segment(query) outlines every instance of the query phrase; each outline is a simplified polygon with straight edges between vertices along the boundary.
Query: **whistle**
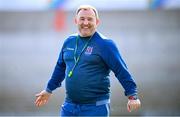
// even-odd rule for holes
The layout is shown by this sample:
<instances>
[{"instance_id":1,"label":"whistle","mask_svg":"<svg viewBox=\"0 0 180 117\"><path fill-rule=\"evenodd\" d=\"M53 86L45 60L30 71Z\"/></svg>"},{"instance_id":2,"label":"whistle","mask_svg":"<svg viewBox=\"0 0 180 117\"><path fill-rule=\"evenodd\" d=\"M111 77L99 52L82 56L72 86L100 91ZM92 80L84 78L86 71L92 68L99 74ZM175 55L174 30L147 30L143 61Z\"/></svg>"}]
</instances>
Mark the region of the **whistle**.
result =
<instances>
[{"instance_id":1,"label":"whistle","mask_svg":"<svg viewBox=\"0 0 180 117\"><path fill-rule=\"evenodd\" d=\"M68 75L68 77L71 77L73 73L71 70Z\"/></svg>"}]
</instances>

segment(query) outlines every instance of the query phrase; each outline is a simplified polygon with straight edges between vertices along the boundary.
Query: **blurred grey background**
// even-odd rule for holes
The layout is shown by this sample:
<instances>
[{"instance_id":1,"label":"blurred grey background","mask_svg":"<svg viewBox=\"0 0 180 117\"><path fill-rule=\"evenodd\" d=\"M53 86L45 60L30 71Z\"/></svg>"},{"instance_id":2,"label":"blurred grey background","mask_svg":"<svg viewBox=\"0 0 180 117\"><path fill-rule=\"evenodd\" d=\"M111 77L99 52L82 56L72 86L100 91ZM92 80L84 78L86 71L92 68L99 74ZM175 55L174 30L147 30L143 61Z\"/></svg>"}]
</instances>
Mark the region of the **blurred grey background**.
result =
<instances>
[{"instance_id":1,"label":"blurred grey background","mask_svg":"<svg viewBox=\"0 0 180 117\"><path fill-rule=\"evenodd\" d=\"M138 85L139 93L139 97L142 102L142 107L139 111L128 113L126 109L127 98L124 95L124 90L112 72L111 75L111 115L117 115L115 116L126 115L149 116L157 115L156 116L164 115L163 116L180 115L180 84L180 8L162 8L158 6L150 8L138 7L129 7L122 9L118 9L118 6L112 7L112 10L106 9L99 2L99 14L101 19L101 23L98 28L98 31L115 41L129 69ZM35 98L35 94L39 92L46 87L47 82L51 76L58 57L59 52L65 39L71 34L76 32L76 27L73 22L74 12L73 8L76 7L75 5L69 10L65 10L66 17L65 22L65 28L59 32L53 28L55 14L55 10L49 9L51 10L24 10L3 9L2 4L0 6L0 88L0 116L21 116L59 115L60 106L63 102L65 95L64 82L62 88L58 88L53 94L48 104L40 108L35 107L34 102ZM83 3L82 0L76 5Z\"/></svg>"}]
</instances>

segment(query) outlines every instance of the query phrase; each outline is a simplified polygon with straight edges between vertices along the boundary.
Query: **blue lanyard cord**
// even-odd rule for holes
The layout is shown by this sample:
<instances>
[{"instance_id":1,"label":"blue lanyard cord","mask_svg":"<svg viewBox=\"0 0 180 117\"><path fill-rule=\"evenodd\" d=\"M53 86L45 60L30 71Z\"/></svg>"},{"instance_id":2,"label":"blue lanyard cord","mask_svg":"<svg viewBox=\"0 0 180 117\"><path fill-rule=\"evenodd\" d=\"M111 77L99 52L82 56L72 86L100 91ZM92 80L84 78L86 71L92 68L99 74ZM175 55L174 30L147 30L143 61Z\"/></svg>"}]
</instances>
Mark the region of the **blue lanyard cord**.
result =
<instances>
[{"instance_id":1,"label":"blue lanyard cord","mask_svg":"<svg viewBox=\"0 0 180 117\"><path fill-rule=\"evenodd\" d=\"M80 55L76 57L77 53L78 45L79 36L76 37L76 44L74 54L74 59L75 63L72 69L68 74L68 77L71 77L73 74L73 72L79 61L82 54L87 47L93 35L90 37L90 38L85 44L82 50L81 51Z\"/></svg>"}]
</instances>

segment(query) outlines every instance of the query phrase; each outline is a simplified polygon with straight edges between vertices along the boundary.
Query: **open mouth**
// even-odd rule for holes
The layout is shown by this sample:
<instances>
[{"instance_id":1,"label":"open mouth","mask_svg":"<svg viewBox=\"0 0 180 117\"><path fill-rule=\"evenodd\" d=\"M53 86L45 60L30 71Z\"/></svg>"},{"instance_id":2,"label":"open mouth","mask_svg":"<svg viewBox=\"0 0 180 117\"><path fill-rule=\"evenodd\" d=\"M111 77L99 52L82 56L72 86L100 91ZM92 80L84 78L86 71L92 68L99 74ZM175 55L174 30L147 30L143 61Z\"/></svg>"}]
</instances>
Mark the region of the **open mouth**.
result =
<instances>
[{"instance_id":1,"label":"open mouth","mask_svg":"<svg viewBox=\"0 0 180 117\"><path fill-rule=\"evenodd\" d=\"M83 29L89 29L89 27L83 27Z\"/></svg>"},{"instance_id":2,"label":"open mouth","mask_svg":"<svg viewBox=\"0 0 180 117\"><path fill-rule=\"evenodd\" d=\"M92 26L86 25L87 26L83 25L80 27L83 29L90 29L91 27Z\"/></svg>"}]
</instances>

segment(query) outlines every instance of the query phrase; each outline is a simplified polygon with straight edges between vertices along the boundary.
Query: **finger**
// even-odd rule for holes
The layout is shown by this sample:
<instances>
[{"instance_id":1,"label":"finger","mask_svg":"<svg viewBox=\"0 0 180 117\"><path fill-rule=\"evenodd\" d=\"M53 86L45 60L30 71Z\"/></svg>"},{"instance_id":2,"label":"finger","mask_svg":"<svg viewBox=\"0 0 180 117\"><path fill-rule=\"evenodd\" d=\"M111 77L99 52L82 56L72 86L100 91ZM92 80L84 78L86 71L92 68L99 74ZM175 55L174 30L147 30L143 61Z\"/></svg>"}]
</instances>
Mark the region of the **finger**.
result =
<instances>
[{"instance_id":1,"label":"finger","mask_svg":"<svg viewBox=\"0 0 180 117\"><path fill-rule=\"evenodd\" d=\"M140 108L140 104L138 102L137 107L137 109Z\"/></svg>"},{"instance_id":2,"label":"finger","mask_svg":"<svg viewBox=\"0 0 180 117\"><path fill-rule=\"evenodd\" d=\"M129 104L127 104L127 108L128 112L131 112L131 109Z\"/></svg>"},{"instance_id":3,"label":"finger","mask_svg":"<svg viewBox=\"0 0 180 117\"><path fill-rule=\"evenodd\" d=\"M38 96L36 100L35 103L39 102L42 98L40 95L39 98Z\"/></svg>"},{"instance_id":4,"label":"finger","mask_svg":"<svg viewBox=\"0 0 180 117\"><path fill-rule=\"evenodd\" d=\"M132 104L131 110L136 110L137 106L136 104Z\"/></svg>"},{"instance_id":5,"label":"finger","mask_svg":"<svg viewBox=\"0 0 180 117\"><path fill-rule=\"evenodd\" d=\"M43 97L41 96L37 98L35 102L36 106L38 106L38 108L40 104L43 100Z\"/></svg>"},{"instance_id":6,"label":"finger","mask_svg":"<svg viewBox=\"0 0 180 117\"><path fill-rule=\"evenodd\" d=\"M42 102L43 101L39 101L37 104L37 107L40 107Z\"/></svg>"},{"instance_id":7,"label":"finger","mask_svg":"<svg viewBox=\"0 0 180 117\"><path fill-rule=\"evenodd\" d=\"M43 100L42 103L44 106L46 104L46 100Z\"/></svg>"},{"instance_id":8,"label":"finger","mask_svg":"<svg viewBox=\"0 0 180 117\"><path fill-rule=\"evenodd\" d=\"M39 106L39 104L41 100L39 100L34 103L36 104L34 105Z\"/></svg>"},{"instance_id":9,"label":"finger","mask_svg":"<svg viewBox=\"0 0 180 117\"><path fill-rule=\"evenodd\" d=\"M132 111L133 110L135 109L135 104L133 102L130 106Z\"/></svg>"},{"instance_id":10,"label":"finger","mask_svg":"<svg viewBox=\"0 0 180 117\"><path fill-rule=\"evenodd\" d=\"M41 102L40 100L39 107L44 105L44 101L42 100Z\"/></svg>"},{"instance_id":11,"label":"finger","mask_svg":"<svg viewBox=\"0 0 180 117\"><path fill-rule=\"evenodd\" d=\"M135 110L137 111L139 107L137 106L139 105L136 105Z\"/></svg>"},{"instance_id":12,"label":"finger","mask_svg":"<svg viewBox=\"0 0 180 117\"><path fill-rule=\"evenodd\" d=\"M134 104L133 100L130 100L128 103L128 105L131 113L132 109L133 111L135 107L134 108Z\"/></svg>"},{"instance_id":13,"label":"finger","mask_svg":"<svg viewBox=\"0 0 180 117\"><path fill-rule=\"evenodd\" d=\"M131 110L137 110L139 108L139 104L133 103L135 104L132 104Z\"/></svg>"},{"instance_id":14,"label":"finger","mask_svg":"<svg viewBox=\"0 0 180 117\"><path fill-rule=\"evenodd\" d=\"M137 110L138 109L138 105L139 104L135 103L133 105L133 110Z\"/></svg>"},{"instance_id":15,"label":"finger","mask_svg":"<svg viewBox=\"0 0 180 117\"><path fill-rule=\"evenodd\" d=\"M35 103L36 106L39 101L37 98L34 103Z\"/></svg>"},{"instance_id":16,"label":"finger","mask_svg":"<svg viewBox=\"0 0 180 117\"><path fill-rule=\"evenodd\" d=\"M39 106L40 101L39 101L35 103L38 108Z\"/></svg>"}]
</instances>

